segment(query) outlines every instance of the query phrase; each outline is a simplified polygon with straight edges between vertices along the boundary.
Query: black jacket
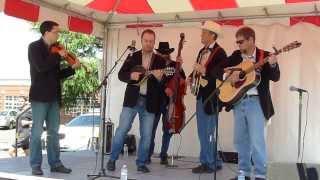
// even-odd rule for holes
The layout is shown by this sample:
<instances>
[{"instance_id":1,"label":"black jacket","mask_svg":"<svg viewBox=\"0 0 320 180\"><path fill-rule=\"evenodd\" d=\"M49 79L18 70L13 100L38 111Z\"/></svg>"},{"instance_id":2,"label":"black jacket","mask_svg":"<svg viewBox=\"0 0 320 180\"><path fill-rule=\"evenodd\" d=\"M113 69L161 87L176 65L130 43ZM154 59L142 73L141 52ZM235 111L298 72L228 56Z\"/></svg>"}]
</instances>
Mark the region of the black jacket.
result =
<instances>
[{"instance_id":1,"label":"black jacket","mask_svg":"<svg viewBox=\"0 0 320 180\"><path fill-rule=\"evenodd\" d=\"M204 77L203 78L207 80L208 80L208 84L204 87L200 86L198 95L197 96L197 100L201 98L202 98L203 103L205 101L216 88L216 79L220 79L221 81L223 74L223 70L222 66L224 61L226 61L227 58L225 50L216 42L214 46L211 50L211 52L215 51L216 48L219 48L214 55L210 61L206 68L206 72ZM215 94L205 106L204 109L207 114L211 114L216 113L217 105L217 97ZM203 47L199 52L198 55L197 60L204 49ZM188 76L192 78L192 73Z\"/></svg>"},{"instance_id":2,"label":"black jacket","mask_svg":"<svg viewBox=\"0 0 320 180\"><path fill-rule=\"evenodd\" d=\"M49 102L58 101L60 102L61 98L61 89L60 80L74 74L74 70L70 67L65 69L60 70L60 63L61 59L59 54L55 53L50 53L49 48L45 43L42 38L38 40L31 43L28 48L28 57L30 66L31 84L29 95L29 101Z\"/></svg>"},{"instance_id":3,"label":"black jacket","mask_svg":"<svg viewBox=\"0 0 320 180\"><path fill-rule=\"evenodd\" d=\"M269 86L269 82L270 80L275 82L279 80L280 78L280 71L279 66L277 63L275 67L271 67L269 63L267 63L262 67L261 74L261 81L257 87L257 89L260 101L260 104L264 114L265 118L268 119L273 115L274 115L274 110L271 97ZM232 54L228 59L228 63L227 67L234 66L238 65L239 64L243 61L240 50L235 50ZM259 61L260 54L261 50L257 48L256 49L256 61ZM262 50L263 54L264 52L264 57L268 56L269 52Z\"/></svg>"},{"instance_id":4,"label":"black jacket","mask_svg":"<svg viewBox=\"0 0 320 180\"><path fill-rule=\"evenodd\" d=\"M130 79L130 76L132 68L138 65L142 65L142 52L141 50L132 54L132 56L129 55L124 63L121 68L118 74L118 78L122 81L127 83L127 86L125 92L123 106L130 107L134 107L136 104L139 96L140 88L140 87L132 84L136 82ZM146 108L148 112L152 113L156 113L159 111L160 105L161 100L160 99L161 86L159 81L153 76L149 76L151 77L146 81L148 81L147 85L146 104ZM165 67L165 60L160 56L156 54L153 54L154 58L152 63L150 67L150 70L157 69L161 69Z\"/></svg>"}]
</instances>

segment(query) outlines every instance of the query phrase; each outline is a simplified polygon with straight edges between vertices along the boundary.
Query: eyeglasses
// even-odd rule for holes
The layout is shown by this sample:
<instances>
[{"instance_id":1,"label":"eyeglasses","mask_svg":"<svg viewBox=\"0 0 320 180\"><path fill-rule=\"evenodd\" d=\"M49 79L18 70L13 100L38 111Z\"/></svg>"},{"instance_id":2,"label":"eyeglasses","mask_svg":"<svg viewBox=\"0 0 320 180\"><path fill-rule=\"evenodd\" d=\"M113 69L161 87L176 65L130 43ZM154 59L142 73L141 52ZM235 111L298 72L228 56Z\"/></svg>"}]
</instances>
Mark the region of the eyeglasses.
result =
<instances>
[{"instance_id":1,"label":"eyeglasses","mask_svg":"<svg viewBox=\"0 0 320 180\"><path fill-rule=\"evenodd\" d=\"M237 39L236 44L239 44L240 45L241 43L242 45L245 40L244 39L242 40L238 40Z\"/></svg>"},{"instance_id":2,"label":"eyeglasses","mask_svg":"<svg viewBox=\"0 0 320 180\"><path fill-rule=\"evenodd\" d=\"M50 31L51 33L58 34L61 32L59 31Z\"/></svg>"}]
</instances>

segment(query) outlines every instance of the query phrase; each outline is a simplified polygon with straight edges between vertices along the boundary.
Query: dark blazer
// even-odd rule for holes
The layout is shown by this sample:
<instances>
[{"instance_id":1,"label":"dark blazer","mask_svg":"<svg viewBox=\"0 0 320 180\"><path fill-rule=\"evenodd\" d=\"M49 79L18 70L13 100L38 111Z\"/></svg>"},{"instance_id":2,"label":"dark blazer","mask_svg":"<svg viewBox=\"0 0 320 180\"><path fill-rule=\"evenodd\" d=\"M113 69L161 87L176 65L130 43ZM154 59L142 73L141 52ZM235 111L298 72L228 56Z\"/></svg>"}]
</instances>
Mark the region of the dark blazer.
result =
<instances>
[{"instance_id":1,"label":"dark blazer","mask_svg":"<svg viewBox=\"0 0 320 180\"><path fill-rule=\"evenodd\" d=\"M45 43L42 38L38 40L31 43L28 48L28 57L30 66L31 84L29 95L29 101L49 102L58 101L60 102L61 98L61 89L60 80L74 74L74 70L70 67L65 69L60 69L60 64L61 58L59 54L55 53L50 53L49 48Z\"/></svg>"},{"instance_id":2,"label":"dark blazer","mask_svg":"<svg viewBox=\"0 0 320 180\"><path fill-rule=\"evenodd\" d=\"M216 42L214 46L211 50L212 53L216 48L219 48L216 52L215 54L210 61L206 68L206 72L204 77L203 78L207 80L208 80L208 82L207 86L203 87L200 86L198 95L197 96L197 100L201 98L202 98L203 103L205 101L216 88L216 79L220 79L221 81L223 74L223 70L222 66L224 61L226 61L227 58L225 50ZM217 97L215 94L208 102L205 106L205 112L208 114L212 114L217 112ZM199 59L199 57L203 50L206 50L203 48L199 51L197 59ZM192 78L192 73L188 76Z\"/></svg>"},{"instance_id":3,"label":"dark blazer","mask_svg":"<svg viewBox=\"0 0 320 180\"><path fill-rule=\"evenodd\" d=\"M270 80L275 82L279 80L280 78L280 72L279 65L277 64L273 67L271 67L269 63L267 63L262 67L261 74L261 81L257 87L257 89L260 101L260 104L264 114L265 118L268 119L273 115L274 115L274 108L272 102L269 85ZM229 58L228 63L226 67L235 66L239 64L243 61L240 50L235 50ZM259 61L260 54L261 50L257 48L256 49L256 61ZM270 53L266 51L262 50L263 54L264 52L264 57L268 56Z\"/></svg>"},{"instance_id":4,"label":"dark blazer","mask_svg":"<svg viewBox=\"0 0 320 180\"><path fill-rule=\"evenodd\" d=\"M118 78L122 81L127 83L127 86L125 92L123 106L128 107L134 107L136 104L139 96L140 88L140 87L132 84L136 82L130 79L130 76L132 68L138 65L142 65L142 52L141 50L132 54L132 56L129 55L124 63L121 68L118 74ZM146 81L148 82L147 86L146 103L146 108L148 112L152 113L156 113L159 111L161 99L160 101L160 90L161 92L160 83L154 76L149 76L151 77ZM153 54L154 58L152 63L150 67L150 70L159 69L161 69L165 67L165 60L160 56L156 54Z\"/></svg>"}]
</instances>

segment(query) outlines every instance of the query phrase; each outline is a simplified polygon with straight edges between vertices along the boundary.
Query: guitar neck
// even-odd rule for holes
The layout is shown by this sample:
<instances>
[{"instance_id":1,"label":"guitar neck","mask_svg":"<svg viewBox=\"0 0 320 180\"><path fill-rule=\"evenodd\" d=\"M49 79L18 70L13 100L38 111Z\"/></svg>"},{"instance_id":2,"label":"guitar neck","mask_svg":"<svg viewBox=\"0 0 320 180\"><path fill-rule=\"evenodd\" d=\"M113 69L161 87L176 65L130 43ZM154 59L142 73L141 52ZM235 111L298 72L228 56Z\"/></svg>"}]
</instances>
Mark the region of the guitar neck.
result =
<instances>
[{"instance_id":1,"label":"guitar neck","mask_svg":"<svg viewBox=\"0 0 320 180\"><path fill-rule=\"evenodd\" d=\"M253 65L255 66L249 67L251 68L245 70L244 72L247 74L257 69L263 68L261 67L268 62L268 58L271 56L269 54L268 56L263 59L263 60L258 62ZM279 51L275 53L273 53L273 55L277 55L276 56L282 53L282 50Z\"/></svg>"}]
</instances>

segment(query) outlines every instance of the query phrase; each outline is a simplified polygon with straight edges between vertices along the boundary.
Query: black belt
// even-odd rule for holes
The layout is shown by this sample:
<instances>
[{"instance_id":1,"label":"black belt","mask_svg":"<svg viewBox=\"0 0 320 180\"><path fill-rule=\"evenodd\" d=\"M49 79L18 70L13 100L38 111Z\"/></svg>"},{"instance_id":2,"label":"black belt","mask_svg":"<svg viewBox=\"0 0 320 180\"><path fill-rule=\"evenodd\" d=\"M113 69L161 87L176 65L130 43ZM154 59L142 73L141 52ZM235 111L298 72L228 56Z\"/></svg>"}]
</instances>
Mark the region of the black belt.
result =
<instances>
[{"instance_id":1,"label":"black belt","mask_svg":"<svg viewBox=\"0 0 320 180\"><path fill-rule=\"evenodd\" d=\"M243 98L249 98L254 97L258 97L258 95L250 95L246 94Z\"/></svg>"},{"instance_id":2,"label":"black belt","mask_svg":"<svg viewBox=\"0 0 320 180\"><path fill-rule=\"evenodd\" d=\"M138 95L141 97L147 98L146 97L148 96L141 94Z\"/></svg>"}]
</instances>

